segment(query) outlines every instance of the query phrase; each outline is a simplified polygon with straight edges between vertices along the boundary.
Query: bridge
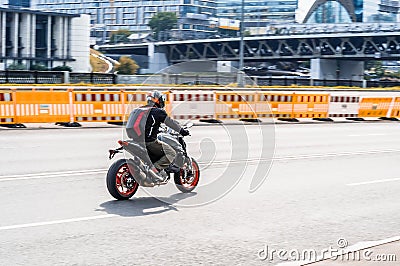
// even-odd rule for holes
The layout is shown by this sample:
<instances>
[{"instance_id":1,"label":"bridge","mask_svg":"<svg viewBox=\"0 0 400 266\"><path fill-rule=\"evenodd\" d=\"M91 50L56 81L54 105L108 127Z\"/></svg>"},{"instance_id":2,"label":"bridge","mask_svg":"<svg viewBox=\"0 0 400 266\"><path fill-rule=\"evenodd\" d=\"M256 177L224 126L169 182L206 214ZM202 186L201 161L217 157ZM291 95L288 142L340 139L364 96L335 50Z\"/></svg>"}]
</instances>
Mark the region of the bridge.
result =
<instances>
[{"instance_id":1,"label":"bridge","mask_svg":"<svg viewBox=\"0 0 400 266\"><path fill-rule=\"evenodd\" d=\"M328 73L328 78L343 78L336 75L336 66L351 77L361 76L363 72L363 62L367 60L397 60L400 56L400 24L393 23L389 24L360 24L354 23L353 25L332 27L328 29L323 27L315 27L313 31L311 26L295 26L277 27L275 34L268 34L260 36L244 37L244 60L248 62L262 62L274 60L290 61L307 60L312 60L316 74L315 78L324 78L320 74ZM239 61L240 38L223 38L219 39L185 40L150 43L105 45L99 48L107 54L141 55L148 57L149 71L154 73L171 64L198 60L227 61Z\"/></svg>"}]
</instances>

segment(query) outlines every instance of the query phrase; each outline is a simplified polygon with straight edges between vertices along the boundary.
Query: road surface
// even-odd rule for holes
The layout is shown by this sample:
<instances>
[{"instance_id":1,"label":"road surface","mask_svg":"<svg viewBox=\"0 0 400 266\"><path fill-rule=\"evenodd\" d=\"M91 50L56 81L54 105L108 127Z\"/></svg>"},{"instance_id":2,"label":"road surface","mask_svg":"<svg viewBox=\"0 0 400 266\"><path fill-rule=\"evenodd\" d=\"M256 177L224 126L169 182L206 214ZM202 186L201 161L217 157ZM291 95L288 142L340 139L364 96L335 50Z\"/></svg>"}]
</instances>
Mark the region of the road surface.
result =
<instances>
[{"instance_id":1,"label":"road surface","mask_svg":"<svg viewBox=\"0 0 400 266\"><path fill-rule=\"evenodd\" d=\"M189 264L242 265L272 265L286 261L277 257L260 259L260 251L265 249L296 250L313 249L318 251L337 245L337 240L343 238L350 245L365 241L379 240L398 236L400 231L400 176L398 170L400 158L400 124L395 122L305 124L276 125L273 136L268 125L268 142L275 144L274 159L266 181L253 194L248 191L256 167L269 171L270 158L260 158L260 145L263 141L257 125L198 126L191 129L192 137L188 138L190 152L201 162L203 168L199 191L185 195L177 190L159 200L150 196L141 188L132 200L122 202L114 201L105 188L105 171L111 163L107 158L109 148L117 147L116 140L120 139L123 131L121 127L24 130L0 130L0 265L185 265ZM236 163L228 166L240 172L246 164L243 176L235 187L222 198L198 207L180 207L188 203L195 202L207 193L202 187L217 179L225 169L231 159ZM245 137L234 145L227 132L231 134L246 132ZM216 164L207 165L212 159Z\"/></svg>"}]
</instances>

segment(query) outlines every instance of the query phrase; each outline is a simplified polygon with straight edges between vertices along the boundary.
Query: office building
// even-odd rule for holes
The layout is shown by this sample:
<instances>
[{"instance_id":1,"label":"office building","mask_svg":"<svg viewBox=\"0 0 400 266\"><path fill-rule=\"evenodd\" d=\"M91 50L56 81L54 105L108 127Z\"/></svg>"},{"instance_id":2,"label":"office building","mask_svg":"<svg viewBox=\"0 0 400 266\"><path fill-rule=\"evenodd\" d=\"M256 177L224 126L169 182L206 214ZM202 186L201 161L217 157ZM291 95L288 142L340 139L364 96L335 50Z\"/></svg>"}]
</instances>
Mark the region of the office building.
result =
<instances>
[{"instance_id":1,"label":"office building","mask_svg":"<svg viewBox=\"0 0 400 266\"><path fill-rule=\"evenodd\" d=\"M296 21L303 23L344 23L359 22L363 22L364 0L341 0L337 1L323 0L318 0L311 2L304 0L300 0L299 3L299 17Z\"/></svg>"},{"instance_id":2,"label":"office building","mask_svg":"<svg viewBox=\"0 0 400 266\"><path fill-rule=\"evenodd\" d=\"M379 5L380 16L381 20L386 20L392 22L400 22L400 1L398 0L381 0L380 4Z\"/></svg>"},{"instance_id":3,"label":"office building","mask_svg":"<svg viewBox=\"0 0 400 266\"><path fill-rule=\"evenodd\" d=\"M148 0L111 0L107 1L91 0L84 1L66 0L60 0L56 1L50 0L36 0L36 8L51 10L72 14L90 14L90 23L92 27L92 37L96 37L96 42L103 42L110 36L111 32L121 29L126 29L134 33L150 33L149 22L152 17L159 12L173 12L177 14L178 20L177 29L172 30L172 34L176 37L191 38L203 38L216 31L210 26L209 19L215 15L215 1L205 0L160 0L156 1Z\"/></svg>"},{"instance_id":4,"label":"office building","mask_svg":"<svg viewBox=\"0 0 400 266\"><path fill-rule=\"evenodd\" d=\"M0 7L11 8L30 8L31 6L31 0L0 0Z\"/></svg>"},{"instance_id":5,"label":"office building","mask_svg":"<svg viewBox=\"0 0 400 266\"><path fill-rule=\"evenodd\" d=\"M295 20L295 14L297 7L297 0L273 0L269 1L255 0L245 0L244 5L244 25L246 29L260 27L264 27L270 24L293 23ZM221 18L241 20L242 0L217 0L217 16Z\"/></svg>"},{"instance_id":6,"label":"office building","mask_svg":"<svg viewBox=\"0 0 400 266\"><path fill-rule=\"evenodd\" d=\"M299 7L296 13L296 21L300 23L341 23L364 22L394 22L398 21L399 5L399 0L341 0L337 1L321 0L317 0L310 2L307 0L299 0Z\"/></svg>"},{"instance_id":7,"label":"office building","mask_svg":"<svg viewBox=\"0 0 400 266\"><path fill-rule=\"evenodd\" d=\"M49 68L66 65L71 67L75 71L90 71L89 52L89 17L85 15L62 14L53 12L45 12L32 10L25 8L6 8L0 7L0 70L8 69L12 65L18 65L28 69L33 65L43 65Z\"/></svg>"}]
</instances>

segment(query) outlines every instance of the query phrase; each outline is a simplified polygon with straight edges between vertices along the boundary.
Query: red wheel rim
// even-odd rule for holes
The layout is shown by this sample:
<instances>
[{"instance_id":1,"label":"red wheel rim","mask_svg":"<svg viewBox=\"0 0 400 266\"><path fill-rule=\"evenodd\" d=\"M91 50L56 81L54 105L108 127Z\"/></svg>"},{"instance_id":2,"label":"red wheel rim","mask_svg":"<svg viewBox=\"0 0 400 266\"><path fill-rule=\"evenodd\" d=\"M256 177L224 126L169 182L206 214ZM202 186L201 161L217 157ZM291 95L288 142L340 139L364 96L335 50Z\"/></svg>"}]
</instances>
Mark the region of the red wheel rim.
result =
<instances>
[{"instance_id":1,"label":"red wheel rim","mask_svg":"<svg viewBox=\"0 0 400 266\"><path fill-rule=\"evenodd\" d=\"M123 196L129 196L137 190L138 184L135 180L130 172L127 164L125 162L118 170L116 174L116 187L119 194Z\"/></svg>"},{"instance_id":2,"label":"red wheel rim","mask_svg":"<svg viewBox=\"0 0 400 266\"><path fill-rule=\"evenodd\" d=\"M181 182L182 186L186 188L192 188L196 186L197 186L199 179L199 169L197 164L193 161L192 164L193 172L193 176L188 180L183 176L187 176L183 174L185 170L181 170L180 174Z\"/></svg>"}]
</instances>

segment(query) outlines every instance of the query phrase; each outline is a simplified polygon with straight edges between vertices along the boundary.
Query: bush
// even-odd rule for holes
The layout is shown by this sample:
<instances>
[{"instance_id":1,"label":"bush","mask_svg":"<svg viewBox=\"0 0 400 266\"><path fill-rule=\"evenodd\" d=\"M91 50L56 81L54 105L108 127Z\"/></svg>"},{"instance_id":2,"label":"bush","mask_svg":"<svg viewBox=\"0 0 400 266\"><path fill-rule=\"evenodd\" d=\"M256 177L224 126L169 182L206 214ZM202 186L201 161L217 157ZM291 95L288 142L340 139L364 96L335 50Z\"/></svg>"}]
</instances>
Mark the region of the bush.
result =
<instances>
[{"instance_id":1,"label":"bush","mask_svg":"<svg viewBox=\"0 0 400 266\"><path fill-rule=\"evenodd\" d=\"M47 71L48 69L45 65L41 64L34 64L30 66L30 70L37 71Z\"/></svg>"},{"instance_id":2,"label":"bush","mask_svg":"<svg viewBox=\"0 0 400 266\"><path fill-rule=\"evenodd\" d=\"M72 68L69 66L57 66L51 69L54 71L67 71L72 72Z\"/></svg>"},{"instance_id":3,"label":"bush","mask_svg":"<svg viewBox=\"0 0 400 266\"><path fill-rule=\"evenodd\" d=\"M10 70L26 70L26 66L23 64L12 64L10 65L9 65L7 69Z\"/></svg>"},{"instance_id":4,"label":"bush","mask_svg":"<svg viewBox=\"0 0 400 266\"><path fill-rule=\"evenodd\" d=\"M121 63L115 67L115 68L118 73L118 74L129 75L134 75L139 67L134 60L127 56L123 56L119 59L119 63Z\"/></svg>"}]
</instances>

